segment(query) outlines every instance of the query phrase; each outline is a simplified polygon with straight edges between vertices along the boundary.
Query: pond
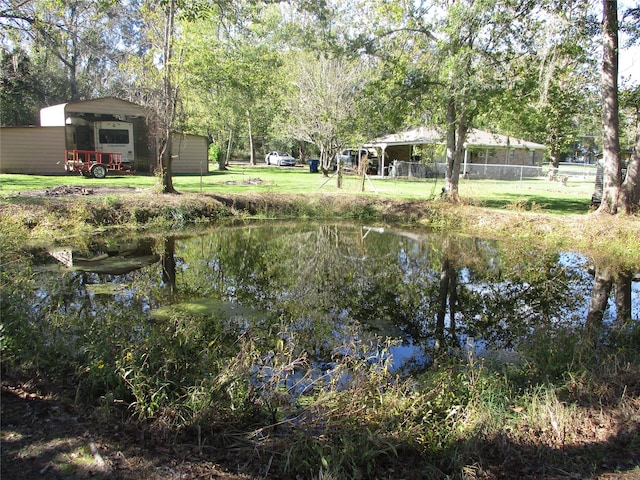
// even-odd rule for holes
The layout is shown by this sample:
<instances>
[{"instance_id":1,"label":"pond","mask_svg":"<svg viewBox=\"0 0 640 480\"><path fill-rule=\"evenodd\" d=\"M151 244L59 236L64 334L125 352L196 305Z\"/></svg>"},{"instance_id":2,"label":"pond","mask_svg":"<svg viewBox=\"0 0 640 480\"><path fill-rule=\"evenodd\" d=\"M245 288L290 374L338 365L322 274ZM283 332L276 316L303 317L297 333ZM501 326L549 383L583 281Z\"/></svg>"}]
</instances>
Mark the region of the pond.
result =
<instances>
[{"instance_id":1,"label":"pond","mask_svg":"<svg viewBox=\"0 0 640 480\"><path fill-rule=\"evenodd\" d=\"M108 328L110 337L135 345L165 331L167 342L177 341L194 348L194 354L211 341L228 354L237 347L239 338L250 338L263 353L286 346L292 359L301 358L322 373L356 344L375 362L386 362L389 368L407 375L427 368L437 354L468 351L516 358L541 332L574 331L578 337L584 328L594 287L594 274L600 266L579 253L542 250L522 241L509 243L447 235L424 230L340 224L272 223L210 229L196 234L117 241L97 239L82 252L70 247L50 249L38 268L38 299L32 308L89 319L97 339L106 326L119 321L118 329ZM617 272L611 288L614 293L628 292L622 302L609 301L603 314L605 324L615 324L620 308L629 310L625 317L637 319L640 308L640 291L637 272ZM176 333L175 322L182 324L183 333Z\"/></svg>"},{"instance_id":2,"label":"pond","mask_svg":"<svg viewBox=\"0 0 640 480\"><path fill-rule=\"evenodd\" d=\"M637 353L640 304L640 265L589 257L581 253L537 247L530 238L498 241L397 226L299 222L210 227L199 231L131 238L70 238L65 246L35 247L3 264L0 338L5 372L14 365L64 387L77 404L90 407L92 418L105 425L133 424L152 442L183 446L200 459L212 452L245 458L281 478L320 478L317 472L342 472L334 478L458 478L479 460L501 472L532 473L531 465L555 465L561 458L563 472L582 465L586 475L596 471L606 453L634 447L629 433L595 437L592 432L611 421L609 431L630 431L637 416ZM602 417L608 401L616 404L616 410Z\"/></svg>"}]
</instances>

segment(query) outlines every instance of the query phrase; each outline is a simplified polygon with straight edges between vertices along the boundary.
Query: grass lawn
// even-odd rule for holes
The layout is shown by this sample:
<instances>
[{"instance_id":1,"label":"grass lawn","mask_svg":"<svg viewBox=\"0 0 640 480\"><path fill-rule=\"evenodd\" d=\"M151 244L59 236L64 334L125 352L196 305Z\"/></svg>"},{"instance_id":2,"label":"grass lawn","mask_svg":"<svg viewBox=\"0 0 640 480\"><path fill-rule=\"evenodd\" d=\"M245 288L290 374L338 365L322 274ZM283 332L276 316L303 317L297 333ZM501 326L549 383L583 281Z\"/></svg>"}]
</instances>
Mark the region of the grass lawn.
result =
<instances>
[{"instance_id":1,"label":"grass lawn","mask_svg":"<svg viewBox=\"0 0 640 480\"><path fill-rule=\"evenodd\" d=\"M253 168L247 164L233 164L225 172L211 171L203 175L174 175L174 187L181 192L196 192L225 194L253 192L279 194L308 194L337 193L383 196L410 200L438 198L444 185L444 179L410 180L370 177L365 183L365 191L361 193L361 179L354 175L344 175L342 190L337 190L335 177L326 178L319 174L310 173L308 167L279 168L260 165ZM535 179L508 181L460 179L460 194L465 202L494 209L531 210L557 214L579 214L588 212L594 185L592 176L571 175L566 183ZM1 174L0 179L0 196L14 195L22 191L47 189L62 185L83 186L89 188L103 186L153 189L158 187L158 178L151 175L111 175L104 179L85 178L80 175L43 176L39 175Z\"/></svg>"}]
</instances>

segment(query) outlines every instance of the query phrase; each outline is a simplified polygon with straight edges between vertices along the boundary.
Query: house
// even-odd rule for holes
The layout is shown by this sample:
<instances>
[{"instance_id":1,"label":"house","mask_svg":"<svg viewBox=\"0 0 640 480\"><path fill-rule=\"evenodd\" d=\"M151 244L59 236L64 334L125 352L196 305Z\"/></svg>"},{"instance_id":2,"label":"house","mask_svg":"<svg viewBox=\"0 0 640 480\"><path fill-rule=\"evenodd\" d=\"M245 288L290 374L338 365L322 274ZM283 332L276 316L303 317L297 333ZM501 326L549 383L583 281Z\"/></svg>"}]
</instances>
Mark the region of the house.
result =
<instances>
[{"instance_id":1,"label":"house","mask_svg":"<svg viewBox=\"0 0 640 480\"><path fill-rule=\"evenodd\" d=\"M508 136L473 129L468 132L464 146L464 159L461 168L461 175L479 178L486 174L495 177L495 170L502 170L505 176L509 170L516 173L517 169L505 169L504 166L520 166L520 175L526 167L537 167L541 166L546 149L544 145ZM366 147L379 149L381 161L378 174L394 174L394 162L410 162L428 165L433 176L443 172L446 166L445 153L446 144L444 133L434 128L418 127L400 133L384 136L364 145Z\"/></svg>"},{"instance_id":2,"label":"house","mask_svg":"<svg viewBox=\"0 0 640 480\"><path fill-rule=\"evenodd\" d=\"M120 151L134 170L141 173L152 173L157 165L156 156L157 148L147 126L147 112L143 107L127 101L112 97L84 101L70 102L40 109L40 127L0 127L0 172L52 175L64 174L65 150ZM173 141L174 159L171 172L178 174L197 174L207 170L208 140L203 136L183 134L174 134Z\"/></svg>"}]
</instances>

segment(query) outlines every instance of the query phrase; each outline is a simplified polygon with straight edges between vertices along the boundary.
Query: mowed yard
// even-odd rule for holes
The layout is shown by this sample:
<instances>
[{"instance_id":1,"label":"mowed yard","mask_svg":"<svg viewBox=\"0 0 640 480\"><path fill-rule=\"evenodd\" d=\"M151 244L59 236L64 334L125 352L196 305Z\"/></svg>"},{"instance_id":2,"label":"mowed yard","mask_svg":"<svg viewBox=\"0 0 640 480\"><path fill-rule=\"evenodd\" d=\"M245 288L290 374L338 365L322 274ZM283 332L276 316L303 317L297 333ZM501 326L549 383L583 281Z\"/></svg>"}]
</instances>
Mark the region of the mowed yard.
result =
<instances>
[{"instance_id":1,"label":"mowed yard","mask_svg":"<svg viewBox=\"0 0 640 480\"><path fill-rule=\"evenodd\" d=\"M225 171L217 171L210 165L211 170L200 175L175 175L173 180L176 190L183 192L230 194L251 192L264 193L316 195L326 193L340 193L379 196L400 199L438 199L444 186L444 179L396 179L372 176L365 179L362 192L362 178L353 174L344 175L341 190L336 189L337 178L333 175L326 177L319 173L310 173L308 166L286 167L269 167L260 162L256 167L242 162L233 164ZM559 177L565 181L551 181L539 178L508 181L460 179L460 194L464 202L478 206L497 209L530 210L555 214L578 214L590 212L591 197L594 190L595 168L569 165L561 166ZM158 189L159 179L152 175L110 175L103 179L86 178L79 175L65 174L55 176L0 174L0 197L12 196L27 191L49 189L63 185L80 186L90 189L97 187L126 187L144 189Z\"/></svg>"}]
</instances>

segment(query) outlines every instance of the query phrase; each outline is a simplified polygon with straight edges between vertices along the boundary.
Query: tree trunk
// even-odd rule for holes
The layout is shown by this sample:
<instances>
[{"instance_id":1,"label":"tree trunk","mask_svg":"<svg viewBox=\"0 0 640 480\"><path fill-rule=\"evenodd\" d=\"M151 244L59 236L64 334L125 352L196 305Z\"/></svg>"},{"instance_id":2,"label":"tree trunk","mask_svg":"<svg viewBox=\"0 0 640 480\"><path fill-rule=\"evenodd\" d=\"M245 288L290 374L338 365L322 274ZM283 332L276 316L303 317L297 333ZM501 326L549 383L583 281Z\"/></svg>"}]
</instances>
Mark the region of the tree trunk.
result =
<instances>
[{"instance_id":1,"label":"tree trunk","mask_svg":"<svg viewBox=\"0 0 640 480\"><path fill-rule=\"evenodd\" d=\"M161 256L162 274L162 278L163 286L168 289L172 298L173 298L176 292L176 270L175 247L175 237L168 237L164 239L163 252Z\"/></svg>"},{"instance_id":2,"label":"tree trunk","mask_svg":"<svg viewBox=\"0 0 640 480\"><path fill-rule=\"evenodd\" d=\"M628 164L626 176L622 185L620 200L620 206L627 215L632 213L640 208L640 122L637 127L636 135L635 148L633 155Z\"/></svg>"},{"instance_id":3,"label":"tree trunk","mask_svg":"<svg viewBox=\"0 0 640 480\"><path fill-rule=\"evenodd\" d=\"M558 176L558 172L560 159L560 152L558 148L557 142L553 134L550 144L549 151L550 161L551 167L548 173L547 178L548 180L553 181L557 180Z\"/></svg>"},{"instance_id":4,"label":"tree trunk","mask_svg":"<svg viewBox=\"0 0 640 480\"><path fill-rule=\"evenodd\" d=\"M615 278L614 284L615 292L616 318L615 322L618 327L622 327L628 321L632 319L632 291L631 287L632 279L632 274L624 272L620 272Z\"/></svg>"},{"instance_id":5,"label":"tree trunk","mask_svg":"<svg viewBox=\"0 0 640 480\"><path fill-rule=\"evenodd\" d=\"M171 131L165 131L166 139L161 154L161 164L162 186L162 193L176 193L172 181L172 146L173 144Z\"/></svg>"},{"instance_id":6,"label":"tree trunk","mask_svg":"<svg viewBox=\"0 0 640 480\"><path fill-rule=\"evenodd\" d=\"M63 59L63 63L68 66L68 77L70 96L69 100L76 101L81 100L79 92L78 78L78 74L79 34L76 22L78 21L77 14L77 8L75 5L71 5L69 9L69 17L70 23L74 26L71 26L68 33L71 45L70 52L70 57L69 61Z\"/></svg>"},{"instance_id":7,"label":"tree trunk","mask_svg":"<svg viewBox=\"0 0 640 480\"><path fill-rule=\"evenodd\" d=\"M330 158L328 158L327 149L323 146L325 145L319 145L320 155L320 165L322 173L324 177L328 177L329 176L330 164Z\"/></svg>"},{"instance_id":8,"label":"tree trunk","mask_svg":"<svg viewBox=\"0 0 640 480\"><path fill-rule=\"evenodd\" d=\"M449 302L449 311L450 319L449 332L451 344L453 346L458 346L458 341L456 333L456 314L458 310L457 281L457 273L453 265L449 262Z\"/></svg>"},{"instance_id":9,"label":"tree trunk","mask_svg":"<svg viewBox=\"0 0 640 480\"><path fill-rule=\"evenodd\" d=\"M218 170L223 171L227 169L226 166L229 162L231 149L232 147L232 142L233 130L229 130L229 134L226 151L224 155L220 155L218 161Z\"/></svg>"},{"instance_id":10,"label":"tree trunk","mask_svg":"<svg viewBox=\"0 0 640 480\"><path fill-rule=\"evenodd\" d=\"M365 181L367 173L369 160L368 154L363 154L359 163L359 165L361 180L360 191L363 192L365 191Z\"/></svg>"},{"instance_id":11,"label":"tree trunk","mask_svg":"<svg viewBox=\"0 0 640 480\"><path fill-rule=\"evenodd\" d=\"M162 121L164 125L163 133L164 137L162 144L163 148L160 157L161 161L162 183L162 189L163 193L176 193L172 181L172 165L173 155L172 140L173 122L175 115L177 98L176 100L172 84L172 51L174 30L175 10L175 0L171 0L167 5L165 30L163 50L163 98L164 108Z\"/></svg>"},{"instance_id":12,"label":"tree trunk","mask_svg":"<svg viewBox=\"0 0 640 480\"><path fill-rule=\"evenodd\" d=\"M255 151L254 143L253 139L252 130L251 120L249 116L249 112L247 112L248 120L248 133L249 137L250 153L250 165L252 166L256 166Z\"/></svg>"},{"instance_id":13,"label":"tree trunk","mask_svg":"<svg viewBox=\"0 0 640 480\"><path fill-rule=\"evenodd\" d=\"M301 163L305 164L307 159L305 142L299 140L298 145L299 159Z\"/></svg>"},{"instance_id":14,"label":"tree trunk","mask_svg":"<svg viewBox=\"0 0 640 480\"><path fill-rule=\"evenodd\" d=\"M445 257L442 262L441 272L438 293L439 291L438 300L438 310L436 316L435 335L435 349L438 350L444 346L444 330L448 296L449 292L450 276L449 260Z\"/></svg>"},{"instance_id":15,"label":"tree trunk","mask_svg":"<svg viewBox=\"0 0 640 480\"><path fill-rule=\"evenodd\" d=\"M455 160L452 173L452 178L456 186L456 196L455 200L456 202L460 200L458 192L459 191L458 187L459 183L460 173L461 166L464 159L464 145L468 129L466 114L463 108L462 112L459 116L456 132L456 139Z\"/></svg>"},{"instance_id":16,"label":"tree trunk","mask_svg":"<svg viewBox=\"0 0 640 480\"><path fill-rule=\"evenodd\" d=\"M446 160L447 164L446 169L445 188L445 192L449 200L456 203L460 201L459 190L460 164L461 165L464 153L464 142L468 129L466 116L463 111L461 115L456 107L455 98L451 95L447 107L447 117Z\"/></svg>"},{"instance_id":17,"label":"tree trunk","mask_svg":"<svg viewBox=\"0 0 640 480\"><path fill-rule=\"evenodd\" d=\"M451 200L455 202L459 201L458 186L458 182L455 174L456 148L456 113L455 100L452 95L448 101L446 117L446 163L445 192L446 196ZM458 172L459 174L459 165Z\"/></svg>"},{"instance_id":18,"label":"tree trunk","mask_svg":"<svg viewBox=\"0 0 640 480\"><path fill-rule=\"evenodd\" d=\"M613 214L617 213L621 183L621 169L619 139L618 71L618 33L617 0L603 0L603 50L602 73L602 118L603 140L603 196L598 212Z\"/></svg>"},{"instance_id":19,"label":"tree trunk","mask_svg":"<svg viewBox=\"0 0 640 480\"><path fill-rule=\"evenodd\" d=\"M551 166L555 169L556 173L559 167L560 157L560 152L554 147L556 146L551 146L550 150L549 151L550 159Z\"/></svg>"}]
</instances>

